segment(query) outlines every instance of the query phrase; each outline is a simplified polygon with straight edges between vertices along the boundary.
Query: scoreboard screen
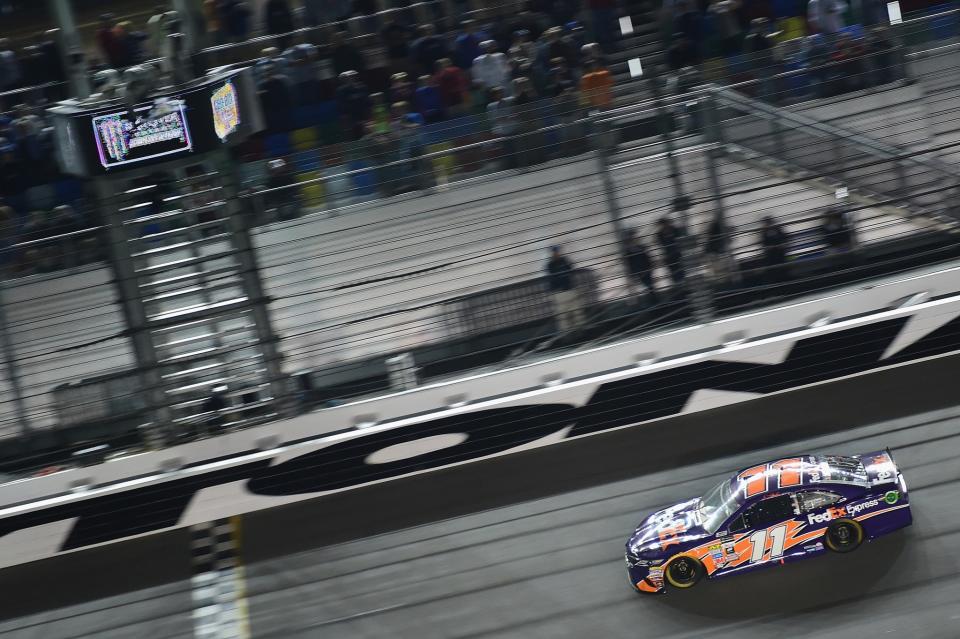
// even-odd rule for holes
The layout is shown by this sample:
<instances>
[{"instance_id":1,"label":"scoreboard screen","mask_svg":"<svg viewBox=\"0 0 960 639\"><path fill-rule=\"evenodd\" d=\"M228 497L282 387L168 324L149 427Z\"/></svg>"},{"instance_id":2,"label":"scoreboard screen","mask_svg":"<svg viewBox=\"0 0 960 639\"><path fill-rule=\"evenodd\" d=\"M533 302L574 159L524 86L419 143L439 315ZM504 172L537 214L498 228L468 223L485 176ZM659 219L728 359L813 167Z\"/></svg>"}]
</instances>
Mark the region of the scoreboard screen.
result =
<instances>
[{"instance_id":1,"label":"scoreboard screen","mask_svg":"<svg viewBox=\"0 0 960 639\"><path fill-rule=\"evenodd\" d=\"M117 102L87 103L64 101L48 109L56 134L56 151L61 169L67 174L85 177L93 177L182 159L237 145L265 128L255 84L248 68L211 74L193 82L156 95L132 108Z\"/></svg>"},{"instance_id":2,"label":"scoreboard screen","mask_svg":"<svg viewBox=\"0 0 960 639\"><path fill-rule=\"evenodd\" d=\"M93 117L91 121L94 133L100 163L105 169L191 151L193 147L183 103L168 113L158 117L152 116L153 106L145 106L134 109L133 113L124 111Z\"/></svg>"}]
</instances>

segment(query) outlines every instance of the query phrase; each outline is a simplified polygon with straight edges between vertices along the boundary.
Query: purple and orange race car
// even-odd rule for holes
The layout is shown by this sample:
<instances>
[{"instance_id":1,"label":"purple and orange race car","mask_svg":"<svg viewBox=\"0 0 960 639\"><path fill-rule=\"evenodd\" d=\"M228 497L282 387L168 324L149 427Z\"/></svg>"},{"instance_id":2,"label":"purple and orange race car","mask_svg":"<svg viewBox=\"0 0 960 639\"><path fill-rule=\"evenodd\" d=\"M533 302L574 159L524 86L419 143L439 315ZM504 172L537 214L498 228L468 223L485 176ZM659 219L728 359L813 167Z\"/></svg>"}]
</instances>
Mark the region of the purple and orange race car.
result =
<instances>
[{"instance_id":1,"label":"purple and orange race car","mask_svg":"<svg viewBox=\"0 0 960 639\"><path fill-rule=\"evenodd\" d=\"M912 524L906 484L889 450L850 456L797 456L760 464L740 471L731 479L723 481L702 497L683 502L647 517L626 543L626 561L630 582L638 592L663 593L667 585L680 589L693 587L703 577L713 578L792 561L830 551L844 553L855 550L861 543Z\"/></svg>"}]
</instances>

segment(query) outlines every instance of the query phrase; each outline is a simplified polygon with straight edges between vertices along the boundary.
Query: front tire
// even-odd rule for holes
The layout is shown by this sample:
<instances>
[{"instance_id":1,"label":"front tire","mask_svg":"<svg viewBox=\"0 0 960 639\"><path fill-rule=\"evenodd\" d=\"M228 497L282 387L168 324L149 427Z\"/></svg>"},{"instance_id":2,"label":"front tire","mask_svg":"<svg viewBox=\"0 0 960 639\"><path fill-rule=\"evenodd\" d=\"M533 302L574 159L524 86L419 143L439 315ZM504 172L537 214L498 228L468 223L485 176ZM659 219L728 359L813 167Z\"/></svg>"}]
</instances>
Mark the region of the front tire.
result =
<instances>
[{"instance_id":1,"label":"front tire","mask_svg":"<svg viewBox=\"0 0 960 639\"><path fill-rule=\"evenodd\" d=\"M825 544L829 550L839 553L846 553L851 552L859 547L862 543L864 539L864 532L862 527L858 522L851 520L838 520L831 523L828 527L824 535Z\"/></svg>"},{"instance_id":2,"label":"front tire","mask_svg":"<svg viewBox=\"0 0 960 639\"><path fill-rule=\"evenodd\" d=\"M664 574L668 583L675 588L684 589L693 587L704 575L705 571L702 563L695 558L687 556L681 556L674 559L665 567Z\"/></svg>"}]
</instances>

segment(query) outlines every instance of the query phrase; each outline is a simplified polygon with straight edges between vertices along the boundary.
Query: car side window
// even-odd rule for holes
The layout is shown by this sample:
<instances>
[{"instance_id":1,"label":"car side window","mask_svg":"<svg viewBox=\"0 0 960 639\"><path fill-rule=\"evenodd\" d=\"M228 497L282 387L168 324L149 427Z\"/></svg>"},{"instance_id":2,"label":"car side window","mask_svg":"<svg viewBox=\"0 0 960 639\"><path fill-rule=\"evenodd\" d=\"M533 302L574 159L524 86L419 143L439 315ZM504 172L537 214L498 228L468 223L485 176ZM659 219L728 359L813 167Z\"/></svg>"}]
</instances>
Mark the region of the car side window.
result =
<instances>
[{"instance_id":1,"label":"car side window","mask_svg":"<svg viewBox=\"0 0 960 639\"><path fill-rule=\"evenodd\" d=\"M805 513L821 509L840 501L841 496L831 492L823 491L808 491L797 494L798 504L802 512Z\"/></svg>"},{"instance_id":2,"label":"car side window","mask_svg":"<svg viewBox=\"0 0 960 639\"><path fill-rule=\"evenodd\" d=\"M730 532L741 532L748 529L761 528L792 518L796 515L794 508L794 503L792 495L778 495L752 504L730 523Z\"/></svg>"}]
</instances>

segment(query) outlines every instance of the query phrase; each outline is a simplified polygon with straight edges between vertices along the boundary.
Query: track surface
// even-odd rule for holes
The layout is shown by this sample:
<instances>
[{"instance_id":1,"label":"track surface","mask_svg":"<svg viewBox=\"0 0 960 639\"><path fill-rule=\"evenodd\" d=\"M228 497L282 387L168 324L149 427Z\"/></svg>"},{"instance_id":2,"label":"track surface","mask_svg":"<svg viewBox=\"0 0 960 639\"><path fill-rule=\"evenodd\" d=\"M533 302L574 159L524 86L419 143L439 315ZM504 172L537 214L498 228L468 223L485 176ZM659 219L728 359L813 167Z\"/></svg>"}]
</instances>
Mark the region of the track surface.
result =
<instances>
[{"instance_id":1,"label":"track surface","mask_svg":"<svg viewBox=\"0 0 960 639\"><path fill-rule=\"evenodd\" d=\"M253 637L436 638L507 637L771 637L863 637L960 638L960 478L960 409L953 408L960 358L950 358L816 388L653 426L677 431L709 428L717 435L697 452L676 457L699 462L682 465L635 428L356 491L334 498L245 518L244 538ZM914 527L870 544L848 556L830 556L700 585L691 591L653 598L634 594L626 582L622 556L624 540L643 513L702 492L734 469L763 458L805 451L864 452L890 445L912 490ZM51 639L65 637L192 637L186 534L174 533L0 572L0 636ZM775 438L759 438L754 451L733 453L722 446L723 431L739 422L764 423L778 415L796 428ZM796 437L828 422L843 431ZM882 421L881 417L925 411L931 412Z\"/></svg>"}]
</instances>

